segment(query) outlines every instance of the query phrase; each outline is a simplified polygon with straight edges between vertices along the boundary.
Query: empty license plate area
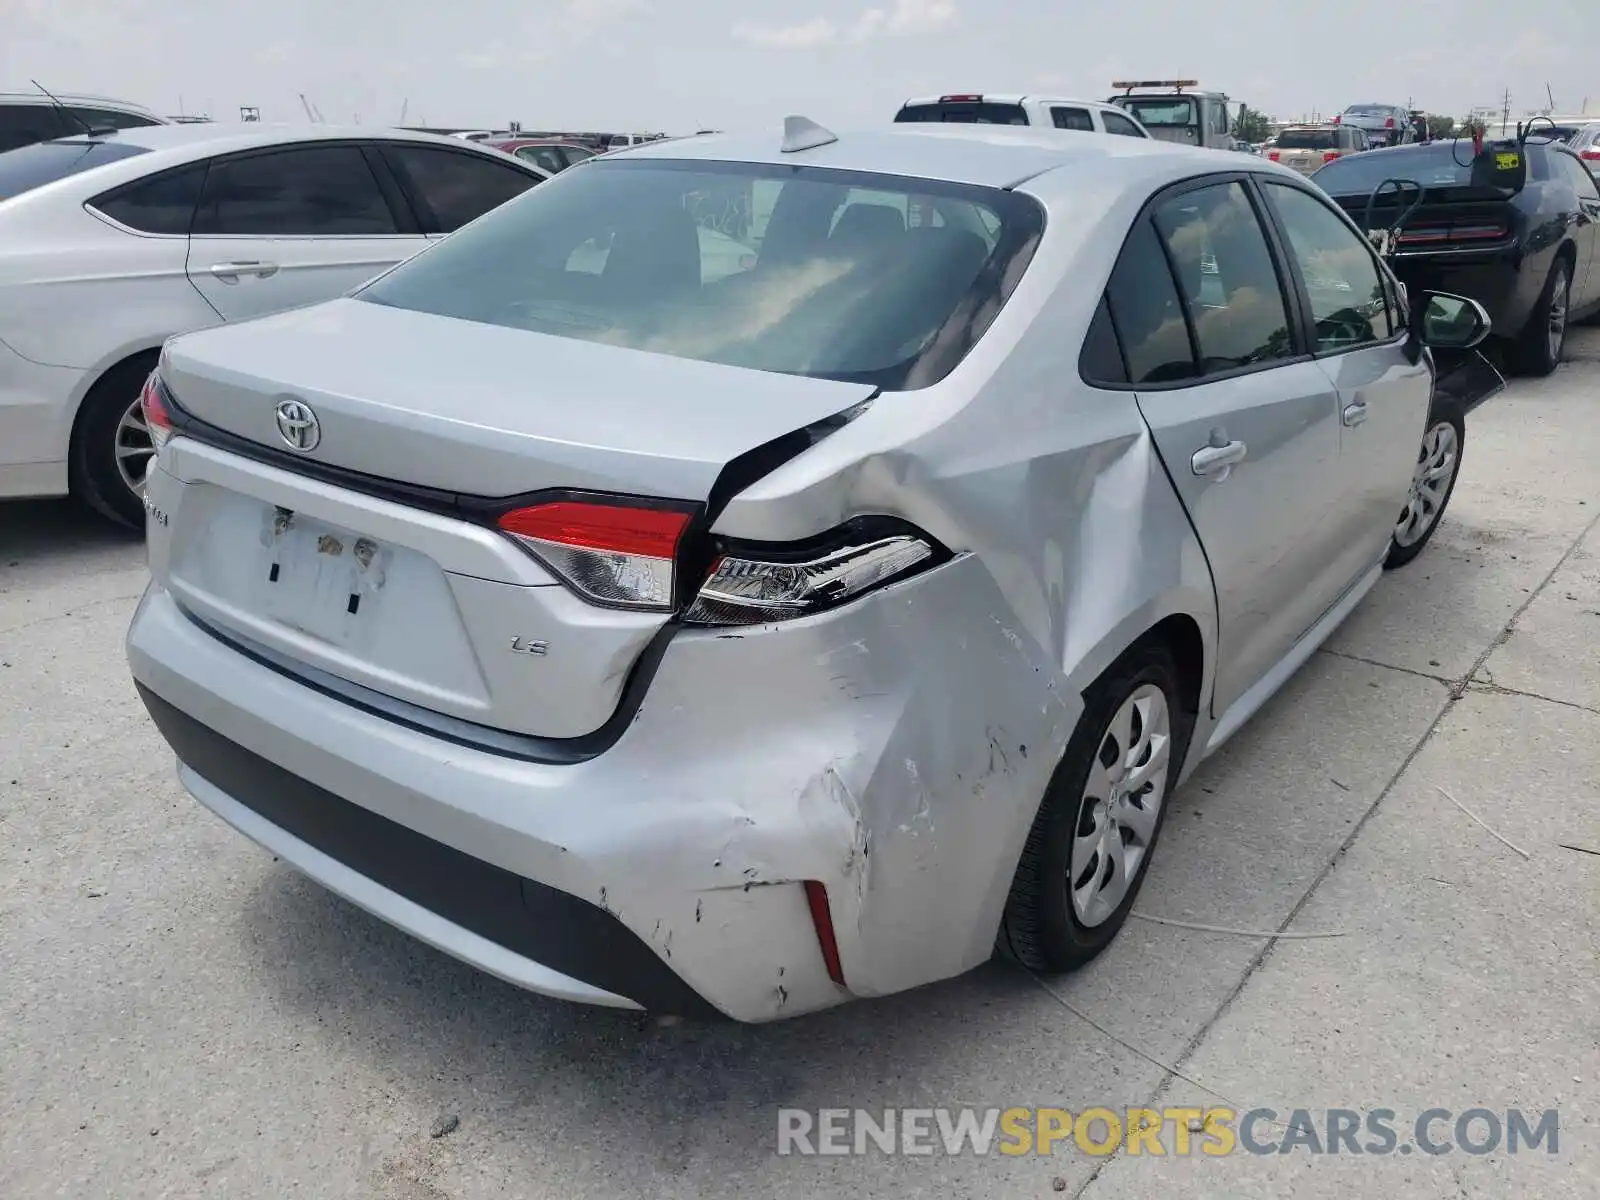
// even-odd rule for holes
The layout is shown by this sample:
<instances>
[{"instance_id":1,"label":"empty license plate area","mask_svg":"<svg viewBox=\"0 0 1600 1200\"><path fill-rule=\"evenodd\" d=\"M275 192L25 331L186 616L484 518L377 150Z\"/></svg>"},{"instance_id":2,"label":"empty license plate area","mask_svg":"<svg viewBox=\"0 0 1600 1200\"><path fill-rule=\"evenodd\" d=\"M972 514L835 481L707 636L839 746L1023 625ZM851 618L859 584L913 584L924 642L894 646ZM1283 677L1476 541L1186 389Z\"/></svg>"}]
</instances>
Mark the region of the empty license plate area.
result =
<instances>
[{"instance_id":1,"label":"empty license plate area","mask_svg":"<svg viewBox=\"0 0 1600 1200\"><path fill-rule=\"evenodd\" d=\"M338 646L350 646L360 625L375 623L395 556L393 549L365 536L304 517L279 506L266 511L265 552L261 559L263 614L291 627Z\"/></svg>"}]
</instances>

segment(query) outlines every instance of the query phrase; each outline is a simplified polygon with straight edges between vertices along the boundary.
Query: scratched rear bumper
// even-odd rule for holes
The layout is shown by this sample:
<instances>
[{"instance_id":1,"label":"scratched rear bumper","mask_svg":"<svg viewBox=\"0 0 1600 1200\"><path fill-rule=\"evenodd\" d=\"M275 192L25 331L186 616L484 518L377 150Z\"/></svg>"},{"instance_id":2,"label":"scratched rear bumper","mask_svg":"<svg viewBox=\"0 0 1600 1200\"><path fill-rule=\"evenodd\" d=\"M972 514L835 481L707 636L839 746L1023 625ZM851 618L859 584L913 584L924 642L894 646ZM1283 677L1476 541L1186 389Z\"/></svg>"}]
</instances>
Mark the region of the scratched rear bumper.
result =
<instances>
[{"instance_id":1,"label":"scratched rear bumper","mask_svg":"<svg viewBox=\"0 0 1600 1200\"><path fill-rule=\"evenodd\" d=\"M491 878L525 881L530 922L614 921L628 936L607 943L627 970L584 969L582 957L538 962L540 941L476 927L421 895L406 905L362 901L362 881L396 892L394 868L323 846L325 883L434 945L531 989L580 1001L678 1007L687 994L740 1021L769 1020L953 976L987 959L1026 830L1081 705L1035 646L1014 631L998 589L976 559L962 558L827 615L747 631L680 631L666 652L635 720L613 748L586 763L538 764L452 743L351 705L242 653L192 620L155 584L141 603L128 635L128 657L141 690L189 724L396 829L434 844ZM847 988L828 979L802 888L807 879L826 885ZM185 761L184 782L216 811L244 801L198 761ZM267 844L277 831L302 839L257 808L269 828L245 830ZM182 757L203 758L182 735L167 734ZM632 956L632 938L671 976ZM492 950L516 952L513 971ZM296 863L315 877L319 858Z\"/></svg>"}]
</instances>

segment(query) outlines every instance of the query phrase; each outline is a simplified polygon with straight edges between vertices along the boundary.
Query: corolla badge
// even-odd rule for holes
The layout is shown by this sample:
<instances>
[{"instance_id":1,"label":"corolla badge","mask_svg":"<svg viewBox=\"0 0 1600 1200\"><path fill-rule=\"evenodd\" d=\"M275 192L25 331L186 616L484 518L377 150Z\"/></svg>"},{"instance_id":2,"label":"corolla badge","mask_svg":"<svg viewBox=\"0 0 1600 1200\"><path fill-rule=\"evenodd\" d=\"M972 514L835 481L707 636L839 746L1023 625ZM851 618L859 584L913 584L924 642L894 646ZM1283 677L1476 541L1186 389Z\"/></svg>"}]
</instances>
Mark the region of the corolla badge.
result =
<instances>
[{"instance_id":1,"label":"corolla badge","mask_svg":"<svg viewBox=\"0 0 1600 1200\"><path fill-rule=\"evenodd\" d=\"M276 404L275 414L276 424L280 436L287 446L299 452L310 452L320 443L321 432L319 420L311 408L301 401L285 399Z\"/></svg>"}]
</instances>

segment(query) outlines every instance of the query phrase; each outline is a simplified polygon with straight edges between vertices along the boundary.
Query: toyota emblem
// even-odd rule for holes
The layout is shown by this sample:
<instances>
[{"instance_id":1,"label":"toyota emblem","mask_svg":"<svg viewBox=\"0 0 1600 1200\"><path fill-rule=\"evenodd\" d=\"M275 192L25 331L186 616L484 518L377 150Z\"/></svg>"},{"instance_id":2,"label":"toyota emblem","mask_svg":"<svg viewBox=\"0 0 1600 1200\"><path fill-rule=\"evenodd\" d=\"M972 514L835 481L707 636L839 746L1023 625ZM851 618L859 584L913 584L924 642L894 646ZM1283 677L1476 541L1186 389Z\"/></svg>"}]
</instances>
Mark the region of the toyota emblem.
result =
<instances>
[{"instance_id":1,"label":"toyota emblem","mask_svg":"<svg viewBox=\"0 0 1600 1200\"><path fill-rule=\"evenodd\" d=\"M281 438L291 449L301 452L310 452L319 444L321 435L320 423L312 409L303 402L295 400L283 400L278 403L275 410L276 424Z\"/></svg>"}]
</instances>

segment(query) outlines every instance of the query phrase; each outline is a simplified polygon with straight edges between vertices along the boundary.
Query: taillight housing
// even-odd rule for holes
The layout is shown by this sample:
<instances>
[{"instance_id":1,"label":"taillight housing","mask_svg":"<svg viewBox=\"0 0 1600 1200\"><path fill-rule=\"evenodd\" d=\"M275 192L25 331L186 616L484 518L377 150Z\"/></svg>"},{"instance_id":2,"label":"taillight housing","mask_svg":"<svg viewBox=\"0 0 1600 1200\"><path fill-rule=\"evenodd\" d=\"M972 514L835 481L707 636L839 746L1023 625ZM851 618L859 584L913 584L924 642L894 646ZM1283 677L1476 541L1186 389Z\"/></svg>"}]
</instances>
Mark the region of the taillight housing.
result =
<instances>
[{"instance_id":1,"label":"taillight housing","mask_svg":"<svg viewBox=\"0 0 1600 1200\"><path fill-rule=\"evenodd\" d=\"M1323 159L1324 163L1333 161L1341 157L1341 151L1333 150L1323 151Z\"/></svg>"},{"instance_id":2,"label":"taillight housing","mask_svg":"<svg viewBox=\"0 0 1600 1200\"><path fill-rule=\"evenodd\" d=\"M1600 148L1588 149L1581 152L1580 157L1587 161L1600 161Z\"/></svg>"},{"instance_id":3,"label":"taillight housing","mask_svg":"<svg viewBox=\"0 0 1600 1200\"><path fill-rule=\"evenodd\" d=\"M1393 130L1396 126L1396 123L1394 117L1388 117L1385 122L1385 128Z\"/></svg>"},{"instance_id":4,"label":"taillight housing","mask_svg":"<svg viewBox=\"0 0 1600 1200\"><path fill-rule=\"evenodd\" d=\"M831 609L949 558L949 552L927 535L909 525L890 518L871 518L855 521L814 542L793 546L731 544L721 547L708 576L684 616L686 624L714 626L762 624L800 617Z\"/></svg>"},{"instance_id":5,"label":"taillight housing","mask_svg":"<svg viewBox=\"0 0 1600 1200\"><path fill-rule=\"evenodd\" d=\"M140 395L140 405L142 414L153 448L158 452L169 442L174 432L174 423L168 396L157 372L152 372L147 378Z\"/></svg>"},{"instance_id":6,"label":"taillight housing","mask_svg":"<svg viewBox=\"0 0 1600 1200\"><path fill-rule=\"evenodd\" d=\"M564 497L508 511L497 518L497 526L587 600L606 607L670 612L675 606L678 550L694 514L691 508L622 498L593 499Z\"/></svg>"},{"instance_id":7,"label":"taillight housing","mask_svg":"<svg viewBox=\"0 0 1600 1200\"><path fill-rule=\"evenodd\" d=\"M1268 153L1269 160L1276 162L1280 161L1280 152L1276 150L1273 150Z\"/></svg>"}]
</instances>

